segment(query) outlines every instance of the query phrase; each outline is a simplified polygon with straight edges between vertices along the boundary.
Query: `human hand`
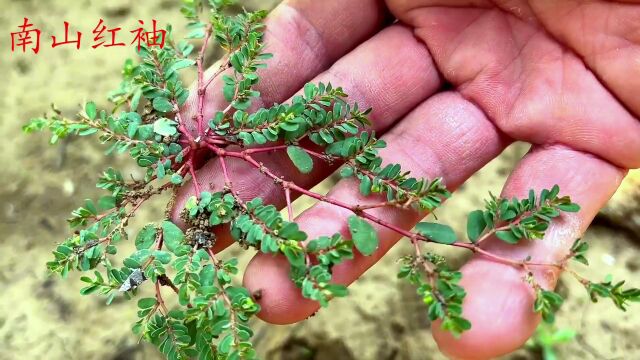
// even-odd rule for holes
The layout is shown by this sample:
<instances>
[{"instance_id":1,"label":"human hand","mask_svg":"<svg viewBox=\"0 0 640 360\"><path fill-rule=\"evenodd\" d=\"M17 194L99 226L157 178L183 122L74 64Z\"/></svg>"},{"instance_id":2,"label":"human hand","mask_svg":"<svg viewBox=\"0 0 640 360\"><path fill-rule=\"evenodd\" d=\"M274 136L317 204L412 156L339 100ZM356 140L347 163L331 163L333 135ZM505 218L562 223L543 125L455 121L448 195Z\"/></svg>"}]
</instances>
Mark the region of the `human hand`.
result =
<instances>
[{"instance_id":1,"label":"human hand","mask_svg":"<svg viewBox=\"0 0 640 360\"><path fill-rule=\"evenodd\" d=\"M553 261L563 257L575 238L579 236L616 189L627 169L640 166L640 100L633 96L640 87L637 63L640 51L634 43L640 18L640 5L601 2L555 1L475 1L472 7L465 1L389 0L386 5L374 0L326 1L299 0L281 4L269 17L265 42L275 56L258 86L264 103L284 102L310 80L338 84L364 107L372 107L374 128L390 145L380 154L389 162L400 163L417 176L442 177L451 191L502 151L513 140L529 141L533 146L508 179L502 196L525 196L529 188L542 189L556 184L583 208L579 213L566 216L548 231L545 240L513 246L490 240L482 244L493 252L519 260L530 254L534 260ZM458 341L434 327L434 336L445 353L458 358L489 358L515 350L531 335L539 319L532 311L533 295L517 268L476 257L464 267L462 284L467 291L464 316L474 324ZM301 297L298 289L288 280L288 261L259 253L248 266L244 281L249 290L262 290L260 318L273 323L289 323L301 320L314 312L319 305ZM311 238L336 232L348 233L346 221L349 213L319 203L295 219ZM274 204L285 205L281 190L241 162L231 162L233 181L246 199L259 196ZM379 228L380 248L373 257L356 256L355 260L334 267L334 281L346 284L353 282L400 239L396 233ZM336 168L316 166L310 175L299 174L283 154L269 154L258 159L303 187L312 187ZM411 228L421 216L407 211L380 209L371 212L401 227ZM224 182L217 162L208 162L199 172L200 187L221 189ZM360 197L351 180L343 180L331 190L333 196L347 202L375 202ZM218 92L209 90L206 117L227 106ZM539 270L535 274L541 284L553 288L558 274L549 270ZM186 185L175 207L180 210L194 189ZM387 25L389 11L407 25ZM231 243L230 238L219 237L217 252ZM452 84L454 90L443 91L445 81ZM210 89L219 89L215 82Z\"/></svg>"}]
</instances>

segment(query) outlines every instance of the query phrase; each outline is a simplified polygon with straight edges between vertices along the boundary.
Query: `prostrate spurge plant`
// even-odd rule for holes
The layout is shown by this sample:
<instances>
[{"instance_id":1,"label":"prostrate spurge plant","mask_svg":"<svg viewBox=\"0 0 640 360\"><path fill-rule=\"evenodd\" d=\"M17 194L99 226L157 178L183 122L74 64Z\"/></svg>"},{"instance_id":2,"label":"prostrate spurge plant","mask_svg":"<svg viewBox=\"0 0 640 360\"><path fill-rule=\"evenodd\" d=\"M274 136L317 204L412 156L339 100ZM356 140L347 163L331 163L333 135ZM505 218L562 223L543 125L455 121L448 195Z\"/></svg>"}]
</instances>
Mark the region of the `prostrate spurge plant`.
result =
<instances>
[{"instance_id":1,"label":"prostrate spurge plant","mask_svg":"<svg viewBox=\"0 0 640 360\"><path fill-rule=\"evenodd\" d=\"M100 142L110 144L109 152L128 153L147 174L137 180L109 167L96 184L108 193L96 202L89 200L73 212L69 222L75 233L56 247L47 269L66 277L70 270L93 271L93 277L84 276L82 294L98 293L106 295L108 304L116 297L133 298L141 286L155 287L155 297L138 299L138 319L132 331L157 346L169 359L255 359L248 320L261 310L254 295L231 281L238 271L236 259L222 260L211 250L216 241L213 229L228 224L232 238L245 248L252 247L264 253L285 255L291 266L291 277L304 296L326 306L331 298L348 295L346 287L332 282L332 267L353 257L355 250L368 257L379 247L374 223L407 237L414 244L415 254L402 258L398 276L414 284L425 303L431 320L441 320L442 327L457 336L472 326L461 314L465 291L459 284L461 273L448 268L443 257L422 251L422 243L432 242L466 249L523 270L523 277L536 293L535 309L548 322L563 302L562 296L539 285L529 269L544 266L565 269L570 258L586 264L587 243L576 241L568 257L557 263L534 263L530 259L512 260L489 252L478 245L493 235L509 244L542 239L550 223L563 212L578 212L579 206L559 194L559 187L530 193L528 199L502 199L491 196L484 209L470 212L467 225L468 241L458 240L449 225L421 222L411 231L402 230L367 212L378 207L402 207L431 213L450 195L440 179L415 179L398 164L384 164L378 152L386 144L365 129L369 112L347 102L347 96L341 88L326 84L306 84L303 95L295 97L290 104L279 104L249 112L253 99L261 95L254 89L260 78L257 72L269 58L262 41L264 11L227 15L229 0L184 0L182 11L190 21L188 39L202 39L202 47L193 60L190 55L195 46L186 41L174 42L168 29L165 48L142 47L139 51L140 63L126 62L123 83L109 98L115 105L114 111L97 110L94 103L89 101L75 119L66 118L56 109L51 117L33 119L24 131L49 129L53 134L51 143L70 134L84 136L98 134ZM255 154L284 150L301 173L311 172L315 162L342 162L341 176L358 178L361 194L381 198L376 205L351 204L307 190L280 176L254 159ZM189 228L181 229L168 219L142 227L135 240L137 250L122 260L122 266L116 266L117 244L127 238L126 227L141 205L154 196L180 187L189 176L196 190L180 214ZM309 239L292 219L291 202L292 191L354 212L348 220L351 238L345 238L340 233ZM230 179L231 161L244 162L281 187L287 203L288 218L259 198L244 200ZM622 289L623 282L591 282L571 271L587 290L592 300L607 296L623 311L628 302L640 299L640 289ZM227 184L210 193L199 189L194 158L204 150L216 156ZM178 70L197 67L197 106L194 118L183 118L181 110L189 94L180 81ZM205 95L213 79L221 75L224 85L221 91L229 105L210 119L204 119ZM217 72L205 80L203 64L208 43L215 41L226 53ZM162 288L177 293L177 303L169 304L163 299ZM199 19L207 8L206 22Z\"/></svg>"}]
</instances>

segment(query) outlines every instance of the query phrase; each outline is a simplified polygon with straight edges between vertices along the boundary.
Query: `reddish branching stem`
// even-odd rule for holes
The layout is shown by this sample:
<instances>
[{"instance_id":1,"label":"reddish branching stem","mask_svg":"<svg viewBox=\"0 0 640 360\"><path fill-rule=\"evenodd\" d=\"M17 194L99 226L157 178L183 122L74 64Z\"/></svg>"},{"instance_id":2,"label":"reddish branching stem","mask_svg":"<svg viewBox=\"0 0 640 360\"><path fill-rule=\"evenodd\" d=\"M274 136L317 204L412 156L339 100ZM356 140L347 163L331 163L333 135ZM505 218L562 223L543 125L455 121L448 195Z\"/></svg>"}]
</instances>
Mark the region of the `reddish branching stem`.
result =
<instances>
[{"instance_id":1,"label":"reddish branching stem","mask_svg":"<svg viewBox=\"0 0 640 360\"><path fill-rule=\"evenodd\" d=\"M161 311L165 316L169 313L168 308L167 308L161 293L161 285L159 281L158 280L155 284L155 294L156 300L160 307Z\"/></svg>"},{"instance_id":2,"label":"reddish branching stem","mask_svg":"<svg viewBox=\"0 0 640 360\"><path fill-rule=\"evenodd\" d=\"M212 82L216 79L218 75L227 70L230 66L228 59L226 57L220 60L220 65L216 71L211 75L207 81L204 86L205 89L209 87Z\"/></svg>"},{"instance_id":3,"label":"reddish branching stem","mask_svg":"<svg viewBox=\"0 0 640 360\"><path fill-rule=\"evenodd\" d=\"M219 158L227 186L232 186L230 181L225 158L233 158L240 159L251 165L266 176L272 179L276 183L281 185L285 191L285 198L288 192L294 191L319 201L324 202L349 210L355 214L408 238L415 239L414 243L417 245L418 241L430 242L431 240L423 236L401 228L389 222L375 216L365 211L367 209L375 208L383 206L382 203L372 206L352 205L331 197L313 192L297 185L289 181L285 181L252 157L252 154L270 151L280 150L286 148L285 145L262 148L249 149L241 151L228 151L209 144L209 147ZM527 260L517 260L495 254L482 248L478 244L468 243L459 241L452 244L452 246L466 249L490 259L498 262L521 268L528 266L543 267L550 267L564 270L565 266L563 263L554 263L538 262ZM496 231L484 235L483 240L489 237ZM288 200L287 205L288 211L290 206Z\"/></svg>"},{"instance_id":4,"label":"reddish branching stem","mask_svg":"<svg viewBox=\"0 0 640 360\"><path fill-rule=\"evenodd\" d=\"M284 187L284 190L285 196L289 222L290 221L293 221L293 215L294 217L291 196L291 192L290 188L287 182Z\"/></svg>"},{"instance_id":5,"label":"reddish branching stem","mask_svg":"<svg viewBox=\"0 0 640 360\"><path fill-rule=\"evenodd\" d=\"M206 91L206 85L204 82L204 64L205 53L207 49L208 43L211 37L212 33L212 26L208 25L205 30L205 34L202 47L199 53L196 61L198 70L197 91L198 99L196 119L197 123L197 130L198 136L204 135L204 106Z\"/></svg>"},{"instance_id":6,"label":"reddish branching stem","mask_svg":"<svg viewBox=\"0 0 640 360\"><path fill-rule=\"evenodd\" d=\"M175 103L177 121L179 122L178 130L187 138L180 141L183 145L193 150L205 147L212 151L218 158L224 178L226 189L235 195L227 163L227 158L233 158L241 160L249 164L282 187L284 192L289 219L293 222L293 215L291 191L294 191L313 199L346 209L361 217L410 239L416 248L416 254L420 256L419 241L430 242L428 238L397 226L373 215L365 210L389 206L403 206L399 203L383 202L369 205L349 204L337 199L310 191L290 181L286 181L256 160L252 155L284 150L289 146L285 144L232 151L224 149L232 142L222 137L210 134L210 129L204 126L204 113L206 89L216 77L229 68L228 61L223 61L222 64L206 83L204 79L204 53L212 32L211 27L207 27L204 42L197 59L198 73L197 134L195 138L188 132ZM466 249L498 262L507 264L524 269L528 266L544 266L562 269L566 267L561 263L542 263L525 260L515 260L492 253L480 247L479 243L493 235L498 229L487 233L482 236L477 243L455 242L452 246ZM200 197L201 189L194 164L194 150L185 154L185 166L181 169L181 173L190 173L194 185L196 196ZM328 160L327 155L310 150L304 149L309 155L324 160ZM231 103L223 111L225 119L233 109Z\"/></svg>"},{"instance_id":7,"label":"reddish branching stem","mask_svg":"<svg viewBox=\"0 0 640 360\"><path fill-rule=\"evenodd\" d=\"M190 173L195 190L196 194L196 197L200 197L201 191L201 190L194 165L194 161L193 157L190 157L187 164L189 173Z\"/></svg>"}]
</instances>

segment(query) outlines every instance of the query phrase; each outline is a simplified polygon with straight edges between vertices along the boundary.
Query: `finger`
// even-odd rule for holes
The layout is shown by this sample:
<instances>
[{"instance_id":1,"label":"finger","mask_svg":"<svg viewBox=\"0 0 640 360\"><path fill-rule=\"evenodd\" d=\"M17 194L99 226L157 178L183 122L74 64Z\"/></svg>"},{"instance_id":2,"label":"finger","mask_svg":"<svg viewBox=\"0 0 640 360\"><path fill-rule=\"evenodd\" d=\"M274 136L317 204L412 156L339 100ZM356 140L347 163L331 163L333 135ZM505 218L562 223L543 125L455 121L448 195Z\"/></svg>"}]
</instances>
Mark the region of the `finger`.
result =
<instances>
[{"instance_id":1,"label":"finger","mask_svg":"<svg viewBox=\"0 0 640 360\"><path fill-rule=\"evenodd\" d=\"M427 45L444 77L454 84L464 96L477 103L502 131L514 138L541 145L560 144L597 155L619 166L631 168L640 166L640 121L632 116L598 80L579 58L552 39L542 28L497 9L427 7L412 10L402 19L416 27L416 33Z\"/></svg>"},{"instance_id":2,"label":"finger","mask_svg":"<svg viewBox=\"0 0 640 360\"><path fill-rule=\"evenodd\" d=\"M572 244L586 229L593 218L614 192L625 175L625 171L592 155L560 146L535 147L519 164L507 181L502 195L506 198L526 198L529 189L539 190L558 184L563 195L570 195L573 201L581 205L581 209L578 213L562 215L561 220L553 223L543 240L524 241L516 246L507 244L497 239L489 239L483 247L491 252L508 258L521 260L531 256L533 262L554 263L566 256ZM433 327L434 336L442 351L454 358L473 359L490 359L513 351L521 346L533 333L540 319L533 311L534 294L530 286L523 281L524 272L511 266L495 262L478 255L462 268L463 277L460 284L468 291L463 306L463 316L471 321L473 327L456 340L449 334L442 331L436 323ZM549 268L532 268L536 279L544 288L554 288L559 273Z\"/></svg>"},{"instance_id":3,"label":"finger","mask_svg":"<svg viewBox=\"0 0 640 360\"><path fill-rule=\"evenodd\" d=\"M391 1L392 11L401 17L417 8L442 6L455 7L498 8L530 23L543 26L554 37L573 50L587 65L604 85L638 117L640 113L640 100L635 95L640 88L640 68L636 65L640 60L640 2L636 0L622 1L585 1L573 0L567 1L545 0L530 1L522 0L420 0L418 1Z\"/></svg>"},{"instance_id":4,"label":"finger","mask_svg":"<svg viewBox=\"0 0 640 360\"><path fill-rule=\"evenodd\" d=\"M259 72L261 79L256 88L262 95L261 101L265 107L275 102L282 102L291 96L308 81L329 67L332 63L380 30L387 16L386 9L382 1L374 0L355 0L351 1L331 0L319 2L312 0L291 0L283 2L272 11L267 18L264 39L267 51L274 54L274 58L268 62L269 68ZM207 88L204 118L208 120L214 116L215 112L225 108L227 104L222 96L222 77L220 76ZM197 108L197 92L194 87L191 92L191 97L185 105L183 112L185 119L191 119ZM221 64L217 63L208 71L209 75L213 74ZM188 125L193 129L195 121L188 121Z\"/></svg>"},{"instance_id":5,"label":"finger","mask_svg":"<svg viewBox=\"0 0 640 360\"><path fill-rule=\"evenodd\" d=\"M640 100L636 95L640 89L640 68L638 64L640 60L640 3L630 4L617 3L608 1L562 1L546 0L529 2L536 16L553 35L574 50L597 75L600 80L637 116L640 116Z\"/></svg>"},{"instance_id":6,"label":"finger","mask_svg":"<svg viewBox=\"0 0 640 360\"><path fill-rule=\"evenodd\" d=\"M454 93L443 93L428 99L383 137L389 146L380 154L388 163L399 163L407 170L412 170L412 176L434 178L442 175L448 188L453 190L503 150L507 142L481 112L473 104ZM262 309L258 316L269 322L281 324L296 322L307 317L317 310L319 304L301 297L300 290L288 279L289 266L283 258L259 253L248 265L244 278L244 285L251 291L261 290L260 304ZM295 219L310 238L339 232L348 235L347 218L352 214L348 211L320 202ZM333 268L333 281L343 284L349 284L354 281L387 252L401 238L398 234L386 228L377 227L381 247L370 257L358 256ZM346 179L340 181L328 195L351 204L365 204L379 202L380 198L360 196L356 180ZM393 208L382 208L367 211L399 227L410 229L423 216L413 211Z\"/></svg>"},{"instance_id":7,"label":"finger","mask_svg":"<svg viewBox=\"0 0 640 360\"><path fill-rule=\"evenodd\" d=\"M410 30L400 25L394 25L382 31L338 61L328 70L313 80L341 85L349 95L349 101L357 101L363 108L374 107L370 117L376 131L383 132L396 121L437 90L441 83L424 45L415 38ZM249 200L255 197L261 197L267 202L280 207L284 205L284 198L281 188L266 180L264 175L242 161L235 159L228 159L231 179L242 197ZM302 186L311 187L329 175L333 168L317 162L311 174L300 174L291 163L286 154L279 153L256 155L256 158L278 174L284 175ZM212 191L221 191L224 181L217 161L211 161L196 173L201 189ZM179 190L172 218L180 224L179 213L188 198L196 193L193 184L189 183ZM226 231L220 231L216 250L226 247L231 241Z\"/></svg>"}]
</instances>

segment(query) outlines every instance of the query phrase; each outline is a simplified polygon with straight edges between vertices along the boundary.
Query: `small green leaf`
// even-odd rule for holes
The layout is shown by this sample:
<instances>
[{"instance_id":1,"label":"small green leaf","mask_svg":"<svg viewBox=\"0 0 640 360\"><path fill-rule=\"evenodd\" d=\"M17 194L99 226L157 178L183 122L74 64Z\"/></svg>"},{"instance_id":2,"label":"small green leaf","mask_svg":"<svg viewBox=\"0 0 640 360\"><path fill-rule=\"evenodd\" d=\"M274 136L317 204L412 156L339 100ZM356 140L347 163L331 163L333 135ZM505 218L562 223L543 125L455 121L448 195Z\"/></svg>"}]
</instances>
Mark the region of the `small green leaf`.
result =
<instances>
[{"instance_id":1,"label":"small green leaf","mask_svg":"<svg viewBox=\"0 0 640 360\"><path fill-rule=\"evenodd\" d=\"M95 120L97 115L97 111L96 104L93 102L87 102L85 106L85 112L90 120Z\"/></svg>"},{"instance_id":2,"label":"small green leaf","mask_svg":"<svg viewBox=\"0 0 640 360\"><path fill-rule=\"evenodd\" d=\"M158 111L163 113L167 113L172 111L173 110L173 106L171 102L166 98L162 97L156 97L153 101L153 108Z\"/></svg>"},{"instance_id":3,"label":"small green leaf","mask_svg":"<svg viewBox=\"0 0 640 360\"><path fill-rule=\"evenodd\" d=\"M171 252L173 252L183 243L184 239L184 234L180 228L171 221L166 220L162 222L163 235L163 239L164 243Z\"/></svg>"},{"instance_id":4,"label":"small green leaf","mask_svg":"<svg viewBox=\"0 0 640 360\"><path fill-rule=\"evenodd\" d=\"M135 241L135 245L138 250L150 248L154 242L156 238L157 233L156 224L146 224L140 231L137 236Z\"/></svg>"},{"instance_id":5,"label":"small green leaf","mask_svg":"<svg viewBox=\"0 0 640 360\"><path fill-rule=\"evenodd\" d=\"M174 63L171 67L172 70L178 70L189 67L195 64L195 61L191 59L181 59Z\"/></svg>"},{"instance_id":6,"label":"small green leaf","mask_svg":"<svg viewBox=\"0 0 640 360\"><path fill-rule=\"evenodd\" d=\"M355 246L363 255L368 256L372 255L378 247L379 243L378 237L376 232L372 225L365 220L353 215L348 220L349 229Z\"/></svg>"},{"instance_id":7,"label":"small green leaf","mask_svg":"<svg viewBox=\"0 0 640 360\"><path fill-rule=\"evenodd\" d=\"M346 178L351 176L355 173L354 172L353 168L349 167L350 166L346 166L340 169L340 175L342 178Z\"/></svg>"},{"instance_id":8,"label":"small green leaf","mask_svg":"<svg viewBox=\"0 0 640 360\"><path fill-rule=\"evenodd\" d=\"M92 293L99 289L99 286L97 285L90 285L92 286L88 286L81 289L80 292L81 295L87 295Z\"/></svg>"},{"instance_id":9,"label":"small green leaf","mask_svg":"<svg viewBox=\"0 0 640 360\"><path fill-rule=\"evenodd\" d=\"M287 147L287 154L299 171L306 174L312 171L313 165L313 161L311 157L305 150L298 146L291 145Z\"/></svg>"},{"instance_id":10,"label":"small green leaf","mask_svg":"<svg viewBox=\"0 0 640 360\"><path fill-rule=\"evenodd\" d=\"M498 231L496 232L496 236L501 240L507 243L511 244L515 244L520 240L512 231L508 230L504 231Z\"/></svg>"},{"instance_id":11,"label":"small green leaf","mask_svg":"<svg viewBox=\"0 0 640 360\"><path fill-rule=\"evenodd\" d=\"M135 112L138 109L141 97L142 97L142 91L139 87L133 94L130 106L131 111Z\"/></svg>"},{"instance_id":12,"label":"small green leaf","mask_svg":"<svg viewBox=\"0 0 640 360\"><path fill-rule=\"evenodd\" d=\"M335 297L344 297L348 295L348 289L346 286L337 284L330 284L326 285L325 290L331 292L332 296Z\"/></svg>"},{"instance_id":13,"label":"small green leaf","mask_svg":"<svg viewBox=\"0 0 640 360\"><path fill-rule=\"evenodd\" d=\"M306 99L309 100L313 99L314 96L317 90L317 86L315 84L311 83L307 83L304 87L304 94Z\"/></svg>"},{"instance_id":14,"label":"small green leaf","mask_svg":"<svg viewBox=\"0 0 640 360\"><path fill-rule=\"evenodd\" d=\"M235 84L225 84L223 88L223 95L226 101L231 102L233 99L235 94L235 90L236 90Z\"/></svg>"},{"instance_id":15,"label":"small green leaf","mask_svg":"<svg viewBox=\"0 0 640 360\"><path fill-rule=\"evenodd\" d=\"M589 264L588 259L583 255L576 255L573 257L573 261L574 260L588 266Z\"/></svg>"},{"instance_id":16,"label":"small green leaf","mask_svg":"<svg viewBox=\"0 0 640 360\"><path fill-rule=\"evenodd\" d=\"M141 309L147 309L153 307L156 303L156 299L154 298L143 298L139 300L138 301L138 307Z\"/></svg>"},{"instance_id":17,"label":"small green leaf","mask_svg":"<svg viewBox=\"0 0 640 360\"><path fill-rule=\"evenodd\" d=\"M253 138L250 133L246 132L241 132L238 134L238 138L242 141L244 145L250 145L254 142Z\"/></svg>"},{"instance_id":18,"label":"small green leaf","mask_svg":"<svg viewBox=\"0 0 640 360\"><path fill-rule=\"evenodd\" d=\"M369 196L371 193L371 187L372 183L370 178L368 176L364 175L363 174L359 187L360 193L365 196Z\"/></svg>"},{"instance_id":19,"label":"small green leaf","mask_svg":"<svg viewBox=\"0 0 640 360\"><path fill-rule=\"evenodd\" d=\"M161 160L158 160L157 165L157 178L160 180L164 178L166 174L164 166Z\"/></svg>"},{"instance_id":20,"label":"small green leaf","mask_svg":"<svg viewBox=\"0 0 640 360\"><path fill-rule=\"evenodd\" d=\"M139 262L131 258L125 258L123 261L123 263L126 267L134 269L139 268L141 266Z\"/></svg>"},{"instance_id":21,"label":"small green leaf","mask_svg":"<svg viewBox=\"0 0 640 360\"><path fill-rule=\"evenodd\" d=\"M452 244L456 242L456 235L452 228L446 225L435 223L426 222L422 222L417 224L415 228L418 233L438 243L445 244Z\"/></svg>"},{"instance_id":22,"label":"small green leaf","mask_svg":"<svg viewBox=\"0 0 640 360\"><path fill-rule=\"evenodd\" d=\"M154 122L153 126L154 132L160 135L165 136L174 136L177 132L177 127L176 129L177 124L175 121L165 118L160 118Z\"/></svg>"},{"instance_id":23,"label":"small green leaf","mask_svg":"<svg viewBox=\"0 0 640 360\"><path fill-rule=\"evenodd\" d=\"M171 183L176 184L174 185L179 185L183 182L183 178L180 174L176 173L174 173L171 177Z\"/></svg>"},{"instance_id":24,"label":"small green leaf","mask_svg":"<svg viewBox=\"0 0 640 360\"><path fill-rule=\"evenodd\" d=\"M228 354L231 350L234 340L233 334L228 334L222 339L218 345L218 351L222 354Z\"/></svg>"},{"instance_id":25,"label":"small green leaf","mask_svg":"<svg viewBox=\"0 0 640 360\"><path fill-rule=\"evenodd\" d=\"M571 204L561 204L557 206L559 210L566 212L577 212L580 210L580 206L579 205L574 203L569 203Z\"/></svg>"},{"instance_id":26,"label":"small green leaf","mask_svg":"<svg viewBox=\"0 0 640 360\"><path fill-rule=\"evenodd\" d=\"M486 223L484 217L484 212L481 210L476 210L471 212L468 216L467 223L467 233L468 237L471 242L475 242L485 229L486 227Z\"/></svg>"},{"instance_id":27,"label":"small green leaf","mask_svg":"<svg viewBox=\"0 0 640 360\"><path fill-rule=\"evenodd\" d=\"M282 251L292 266L304 266L305 262L305 257L303 252L299 249L297 249L293 247L285 247Z\"/></svg>"},{"instance_id":28,"label":"small green leaf","mask_svg":"<svg viewBox=\"0 0 640 360\"><path fill-rule=\"evenodd\" d=\"M169 252L160 250L156 250L155 252L154 250L153 256L163 264L169 264L171 260L171 255Z\"/></svg>"},{"instance_id":29,"label":"small green leaf","mask_svg":"<svg viewBox=\"0 0 640 360\"><path fill-rule=\"evenodd\" d=\"M251 133L255 143L260 144L265 144L267 141L266 137L260 133L256 131L255 131Z\"/></svg>"}]
</instances>

